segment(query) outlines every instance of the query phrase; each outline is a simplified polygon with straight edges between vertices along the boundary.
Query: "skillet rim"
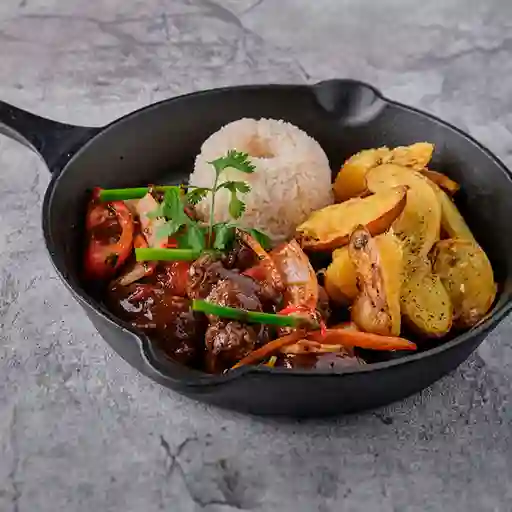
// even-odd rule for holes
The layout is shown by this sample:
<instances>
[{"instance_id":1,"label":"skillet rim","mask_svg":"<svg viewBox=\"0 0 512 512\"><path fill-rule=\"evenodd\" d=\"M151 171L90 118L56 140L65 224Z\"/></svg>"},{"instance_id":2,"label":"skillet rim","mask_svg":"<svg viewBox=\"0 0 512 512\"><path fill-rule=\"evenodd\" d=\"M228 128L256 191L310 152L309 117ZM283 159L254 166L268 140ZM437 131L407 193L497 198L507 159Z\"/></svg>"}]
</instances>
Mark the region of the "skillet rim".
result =
<instances>
[{"instance_id":1,"label":"skillet rim","mask_svg":"<svg viewBox=\"0 0 512 512\"><path fill-rule=\"evenodd\" d=\"M61 280L81 304L89 307L113 328L122 329L138 341L141 358L151 369L162 377L192 387L199 387L225 384L249 374L283 375L297 377L309 376L320 377L339 376L383 370L434 356L478 337L484 338L491 331L512 311L512 294L503 289L491 313L475 327L446 342L420 352L406 354L395 359L340 369L301 369L273 368L262 365L241 367L220 375L214 375L199 371L173 361L168 362L171 366L177 365L190 375L190 379L172 376L162 371L150 361L154 354L148 355L148 346L152 348L154 344L149 337L118 318L92 296L86 292L80 282L65 275L66 264L55 250L56 245L52 239L49 218L49 212L55 190L61 177L69 166L99 137L118 124L142 113L182 99L242 90L281 89L303 89L315 94L315 88L327 82L337 82L359 86L362 89L369 89L381 101L386 105L407 111L426 118L427 122L438 124L454 132L486 155L501 171L508 179L512 186L512 171L495 155L485 146L470 135L452 124L422 110L387 98L374 86L355 79L332 79L310 84L286 84L280 83L237 85L196 91L169 98L150 104L128 113L99 128L95 134L76 150L70 159L60 168L55 169L45 194L42 207L42 224L45 246L53 266Z\"/></svg>"}]
</instances>

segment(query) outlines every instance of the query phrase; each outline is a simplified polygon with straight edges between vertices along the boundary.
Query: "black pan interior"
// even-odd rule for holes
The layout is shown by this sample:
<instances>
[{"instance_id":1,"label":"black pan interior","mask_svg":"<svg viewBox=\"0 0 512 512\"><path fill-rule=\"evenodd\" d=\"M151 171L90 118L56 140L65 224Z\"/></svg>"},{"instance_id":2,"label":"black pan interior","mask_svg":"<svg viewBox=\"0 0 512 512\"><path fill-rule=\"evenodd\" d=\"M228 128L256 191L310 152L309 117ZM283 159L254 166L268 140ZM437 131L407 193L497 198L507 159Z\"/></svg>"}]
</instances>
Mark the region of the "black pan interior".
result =
<instances>
[{"instance_id":1,"label":"black pan interior","mask_svg":"<svg viewBox=\"0 0 512 512\"><path fill-rule=\"evenodd\" d=\"M77 291L88 284L82 282L80 274L82 224L87 193L94 187L125 187L155 183L174 183L186 181L195 157L205 139L225 124L243 117L284 119L300 127L319 142L327 154L334 174L347 157L364 148L404 145L419 141L435 143L436 151L431 167L446 174L462 184L462 188L457 197L457 203L476 237L490 257L501 288L502 300L511 296L512 241L509 235L512 204L509 198L512 191L511 178L504 168L486 151L455 129L431 117L378 97L370 88L359 90L345 98L330 97L331 90L304 86L258 86L205 92L166 101L130 115L105 129L79 152L57 178L49 204L48 233L51 241L50 246L57 267Z\"/></svg>"}]
</instances>

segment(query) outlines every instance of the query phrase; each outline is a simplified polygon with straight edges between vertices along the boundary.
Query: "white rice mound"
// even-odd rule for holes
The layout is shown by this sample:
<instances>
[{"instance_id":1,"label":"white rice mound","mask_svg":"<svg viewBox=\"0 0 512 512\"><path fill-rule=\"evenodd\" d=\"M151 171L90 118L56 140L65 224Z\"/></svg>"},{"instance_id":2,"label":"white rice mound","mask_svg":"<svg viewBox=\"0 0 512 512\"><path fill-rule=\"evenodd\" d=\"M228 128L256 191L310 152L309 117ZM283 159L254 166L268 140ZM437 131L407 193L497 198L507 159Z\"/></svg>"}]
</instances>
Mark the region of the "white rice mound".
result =
<instances>
[{"instance_id":1,"label":"white rice mound","mask_svg":"<svg viewBox=\"0 0 512 512\"><path fill-rule=\"evenodd\" d=\"M208 163L234 149L249 154L255 170L251 175L229 168L221 175L220 182L231 180L242 180L250 184L252 191L240 197L246 203L246 211L237 223L244 228L255 228L265 233L275 242L293 237L296 228L315 210L325 207L333 202L330 166L325 152L315 140L296 126L282 120L245 118L227 124L208 138L202 145L200 154L196 158L194 170L190 177L189 184L202 187L213 187L215 172L213 166ZM216 223L231 221L228 210L230 195L227 190L223 189L216 194L214 218ZM197 206L198 214L204 219L208 218L211 201L208 197Z\"/></svg>"}]
</instances>

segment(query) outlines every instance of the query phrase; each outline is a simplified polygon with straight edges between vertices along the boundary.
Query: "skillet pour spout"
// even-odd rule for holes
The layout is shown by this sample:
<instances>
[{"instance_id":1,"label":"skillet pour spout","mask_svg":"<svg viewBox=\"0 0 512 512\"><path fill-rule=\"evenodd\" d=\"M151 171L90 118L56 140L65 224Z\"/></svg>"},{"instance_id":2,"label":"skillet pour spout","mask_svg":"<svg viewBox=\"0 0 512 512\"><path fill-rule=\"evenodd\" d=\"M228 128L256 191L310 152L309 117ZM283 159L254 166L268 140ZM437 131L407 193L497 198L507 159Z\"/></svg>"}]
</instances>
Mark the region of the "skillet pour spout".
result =
<instances>
[{"instance_id":1,"label":"skillet pour spout","mask_svg":"<svg viewBox=\"0 0 512 512\"><path fill-rule=\"evenodd\" d=\"M496 325L510 312L512 305L512 237L508 237L512 206L512 175L499 159L468 135L429 114L387 99L372 86L354 80L336 79L313 85L262 85L227 87L180 96L143 108L102 127L78 127L49 120L0 101L0 132L35 150L45 161L53 176L43 202L42 223L46 247L56 271L105 341L133 367L160 384L201 401L249 413L308 417L353 412L386 404L419 391L454 369L470 355ZM429 343L418 352L378 363L340 369L314 370L271 368L265 366L243 367L219 376L208 375L171 362L147 337L113 316L94 295L83 280L80 265L82 229L87 192L94 187L118 188L150 183L177 183L186 181L202 142L223 125L243 117L283 119L299 127L319 142L328 156L332 170L336 172L345 159L362 149L383 146L400 146L422 141L432 142L437 146L432 166L462 184L457 203L468 223L491 260L500 289L496 303L486 318L473 329L442 344Z\"/></svg>"}]
</instances>

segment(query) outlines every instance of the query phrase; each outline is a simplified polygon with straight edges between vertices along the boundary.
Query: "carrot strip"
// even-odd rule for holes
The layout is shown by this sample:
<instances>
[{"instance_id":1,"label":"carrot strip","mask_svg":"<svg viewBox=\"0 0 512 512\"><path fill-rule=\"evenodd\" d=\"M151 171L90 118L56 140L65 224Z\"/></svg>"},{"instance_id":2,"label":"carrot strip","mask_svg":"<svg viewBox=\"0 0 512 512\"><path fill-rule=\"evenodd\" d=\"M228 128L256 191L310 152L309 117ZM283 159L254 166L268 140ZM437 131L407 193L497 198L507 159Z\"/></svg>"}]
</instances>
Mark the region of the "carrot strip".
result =
<instances>
[{"instance_id":1,"label":"carrot strip","mask_svg":"<svg viewBox=\"0 0 512 512\"><path fill-rule=\"evenodd\" d=\"M305 337L306 332L304 329L300 329L270 342L248 354L231 368L234 369L244 365L253 364L262 360L268 357L287 345L292 344Z\"/></svg>"},{"instance_id":2,"label":"carrot strip","mask_svg":"<svg viewBox=\"0 0 512 512\"><path fill-rule=\"evenodd\" d=\"M342 345L348 347L357 347L366 349L381 350L417 350L416 344L403 338L398 337L386 336L341 328L342 329L332 329L326 329L325 335L318 331L308 333L307 339L329 345Z\"/></svg>"}]
</instances>

